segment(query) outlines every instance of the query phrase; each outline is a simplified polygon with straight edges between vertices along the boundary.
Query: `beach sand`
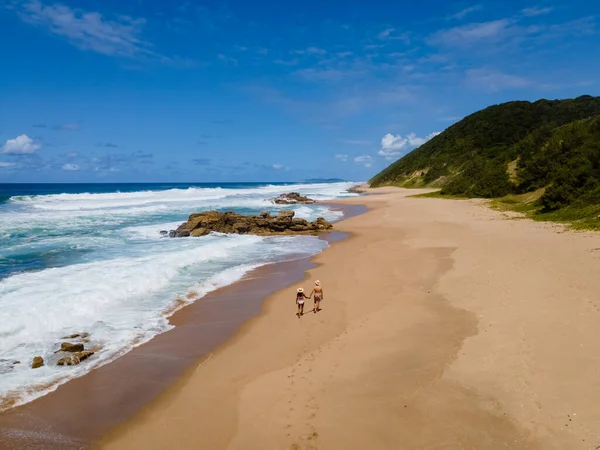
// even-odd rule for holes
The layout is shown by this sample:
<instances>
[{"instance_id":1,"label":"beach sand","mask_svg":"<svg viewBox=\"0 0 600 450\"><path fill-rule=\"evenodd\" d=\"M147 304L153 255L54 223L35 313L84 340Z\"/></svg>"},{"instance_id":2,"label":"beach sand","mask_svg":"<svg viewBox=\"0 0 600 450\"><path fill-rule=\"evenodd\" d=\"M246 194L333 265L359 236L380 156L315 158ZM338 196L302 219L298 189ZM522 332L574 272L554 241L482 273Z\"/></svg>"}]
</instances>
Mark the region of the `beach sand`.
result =
<instances>
[{"instance_id":1,"label":"beach sand","mask_svg":"<svg viewBox=\"0 0 600 450\"><path fill-rule=\"evenodd\" d=\"M310 291L314 279L321 280L325 292L321 312L295 317L295 284L266 298L261 316L247 322L235 336L208 355L154 402L98 445L105 449L278 449L597 449L600 440L600 234L563 232L558 226L522 220L508 220L479 201L459 201L408 197L418 192L388 188L371 191L376 195L344 200L348 203L366 204L371 211L336 224L336 229L352 235L312 259L318 266L307 271L302 287Z\"/></svg>"}]
</instances>

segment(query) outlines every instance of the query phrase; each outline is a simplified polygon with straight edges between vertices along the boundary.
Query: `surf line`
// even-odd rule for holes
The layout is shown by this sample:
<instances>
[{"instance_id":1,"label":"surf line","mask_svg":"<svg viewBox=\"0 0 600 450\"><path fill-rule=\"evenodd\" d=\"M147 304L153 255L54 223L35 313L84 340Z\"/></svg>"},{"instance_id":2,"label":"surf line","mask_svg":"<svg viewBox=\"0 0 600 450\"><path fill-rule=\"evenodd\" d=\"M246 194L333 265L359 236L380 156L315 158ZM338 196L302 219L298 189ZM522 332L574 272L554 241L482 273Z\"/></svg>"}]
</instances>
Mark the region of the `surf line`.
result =
<instances>
[{"instance_id":1,"label":"surf line","mask_svg":"<svg viewBox=\"0 0 600 450\"><path fill-rule=\"evenodd\" d=\"M198 365L195 371L196 373L201 367L201 366L205 364L213 355L213 353L210 353L208 357Z\"/></svg>"}]
</instances>

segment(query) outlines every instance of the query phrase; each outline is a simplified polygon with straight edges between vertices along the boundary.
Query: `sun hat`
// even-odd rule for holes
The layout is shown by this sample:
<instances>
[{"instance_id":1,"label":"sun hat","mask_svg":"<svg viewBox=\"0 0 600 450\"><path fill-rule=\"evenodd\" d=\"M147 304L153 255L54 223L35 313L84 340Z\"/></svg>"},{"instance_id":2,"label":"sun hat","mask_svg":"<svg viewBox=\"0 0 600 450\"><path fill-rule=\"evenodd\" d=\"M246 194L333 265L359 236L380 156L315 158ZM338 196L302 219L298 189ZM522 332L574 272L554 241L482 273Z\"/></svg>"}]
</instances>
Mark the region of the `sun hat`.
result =
<instances>
[{"instance_id":1,"label":"sun hat","mask_svg":"<svg viewBox=\"0 0 600 450\"><path fill-rule=\"evenodd\" d=\"M303 288L298 288L297 291L298 293L302 293L304 291Z\"/></svg>"},{"instance_id":2,"label":"sun hat","mask_svg":"<svg viewBox=\"0 0 600 450\"><path fill-rule=\"evenodd\" d=\"M318 280L317 280L313 283L318 286L320 285L320 281Z\"/></svg>"}]
</instances>

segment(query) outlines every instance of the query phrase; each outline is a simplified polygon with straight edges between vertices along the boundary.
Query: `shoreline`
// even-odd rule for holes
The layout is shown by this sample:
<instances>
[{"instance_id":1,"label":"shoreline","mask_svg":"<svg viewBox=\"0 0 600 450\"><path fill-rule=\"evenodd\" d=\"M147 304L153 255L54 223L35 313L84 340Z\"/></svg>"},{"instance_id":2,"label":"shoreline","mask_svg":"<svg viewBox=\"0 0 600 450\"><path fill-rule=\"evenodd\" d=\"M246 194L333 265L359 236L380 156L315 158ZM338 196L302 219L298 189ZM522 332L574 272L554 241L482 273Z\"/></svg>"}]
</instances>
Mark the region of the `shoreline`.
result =
<instances>
[{"instance_id":1,"label":"shoreline","mask_svg":"<svg viewBox=\"0 0 600 450\"><path fill-rule=\"evenodd\" d=\"M308 268L312 267L311 256L293 260L278 262L253 269L236 282L212 292L175 312L168 319L174 328L159 335L110 362L92 370L84 375L70 380L53 391L32 401L0 413L0 449L20 447L42 446L46 449L89 448L107 433L133 417L186 375L201 359L236 335L245 324L261 313L263 298L301 279ZM342 221L366 210L360 205L343 205L333 202L324 202L334 208L345 212ZM334 230L318 236L331 244L345 238L344 234ZM241 297L252 297L250 302Z\"/></svg>"},{"instance_id":2,"label":"shoreline","mask_svg":"<svg viewBox=\"0 0 600 450\"><path fill-rule=\"evenodd\" d=\"M556 233L553 228L534 223L504 220L498 213L475 203L411 198L415 190L379 189L378 195L361 198L370 211L340 222L339 230L351 235L311 259L315 265L305 271L304 288L316 277L322 281L325 292L322 312L295 319L288 289L266 297L261 314L245 324L238 333L131 420L108 435L96 447L109 450L226 448L231 449L383 449L445 448L592 449L600 445L600 408L593 401L600 393L597 375L600 371L600 333L596 325L600 307L597 303L600 235Z\"/></svg>"}]
</instances>

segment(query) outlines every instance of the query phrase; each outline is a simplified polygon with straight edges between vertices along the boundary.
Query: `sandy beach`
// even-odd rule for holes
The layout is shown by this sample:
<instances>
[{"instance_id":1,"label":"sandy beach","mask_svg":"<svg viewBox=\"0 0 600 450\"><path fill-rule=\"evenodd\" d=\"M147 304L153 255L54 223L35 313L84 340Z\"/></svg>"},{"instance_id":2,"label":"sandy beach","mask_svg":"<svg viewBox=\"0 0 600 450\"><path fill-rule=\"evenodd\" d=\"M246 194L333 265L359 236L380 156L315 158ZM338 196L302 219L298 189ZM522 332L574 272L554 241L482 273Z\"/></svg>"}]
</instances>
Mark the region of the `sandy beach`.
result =
<instances>
[{"instance_id":1,"label":"sandy beach","mask_svg":"<svg viewBox=\"0 0 600 450\"><path fill-rule=\"evenodd\" d=\"M266 298L261 315L245 324L236 336L204 358L156 401L98 445L105 449L456 449L504 448L527 449L596 449L600 444L600 380L600 329L597 325L600 309L600 234L563 232L559 226L522 220L510 220L477 201L454 201L408 197L418 192L390 188L374 190L374 195L344 201L365 204L372 210L337 224L335 229L352 235L312 259L318 266L307 271L303 286L308 290L315 278L322 281L325 294L321 312L295 317L294 285Z\"/></svg>"}]
</instances>

